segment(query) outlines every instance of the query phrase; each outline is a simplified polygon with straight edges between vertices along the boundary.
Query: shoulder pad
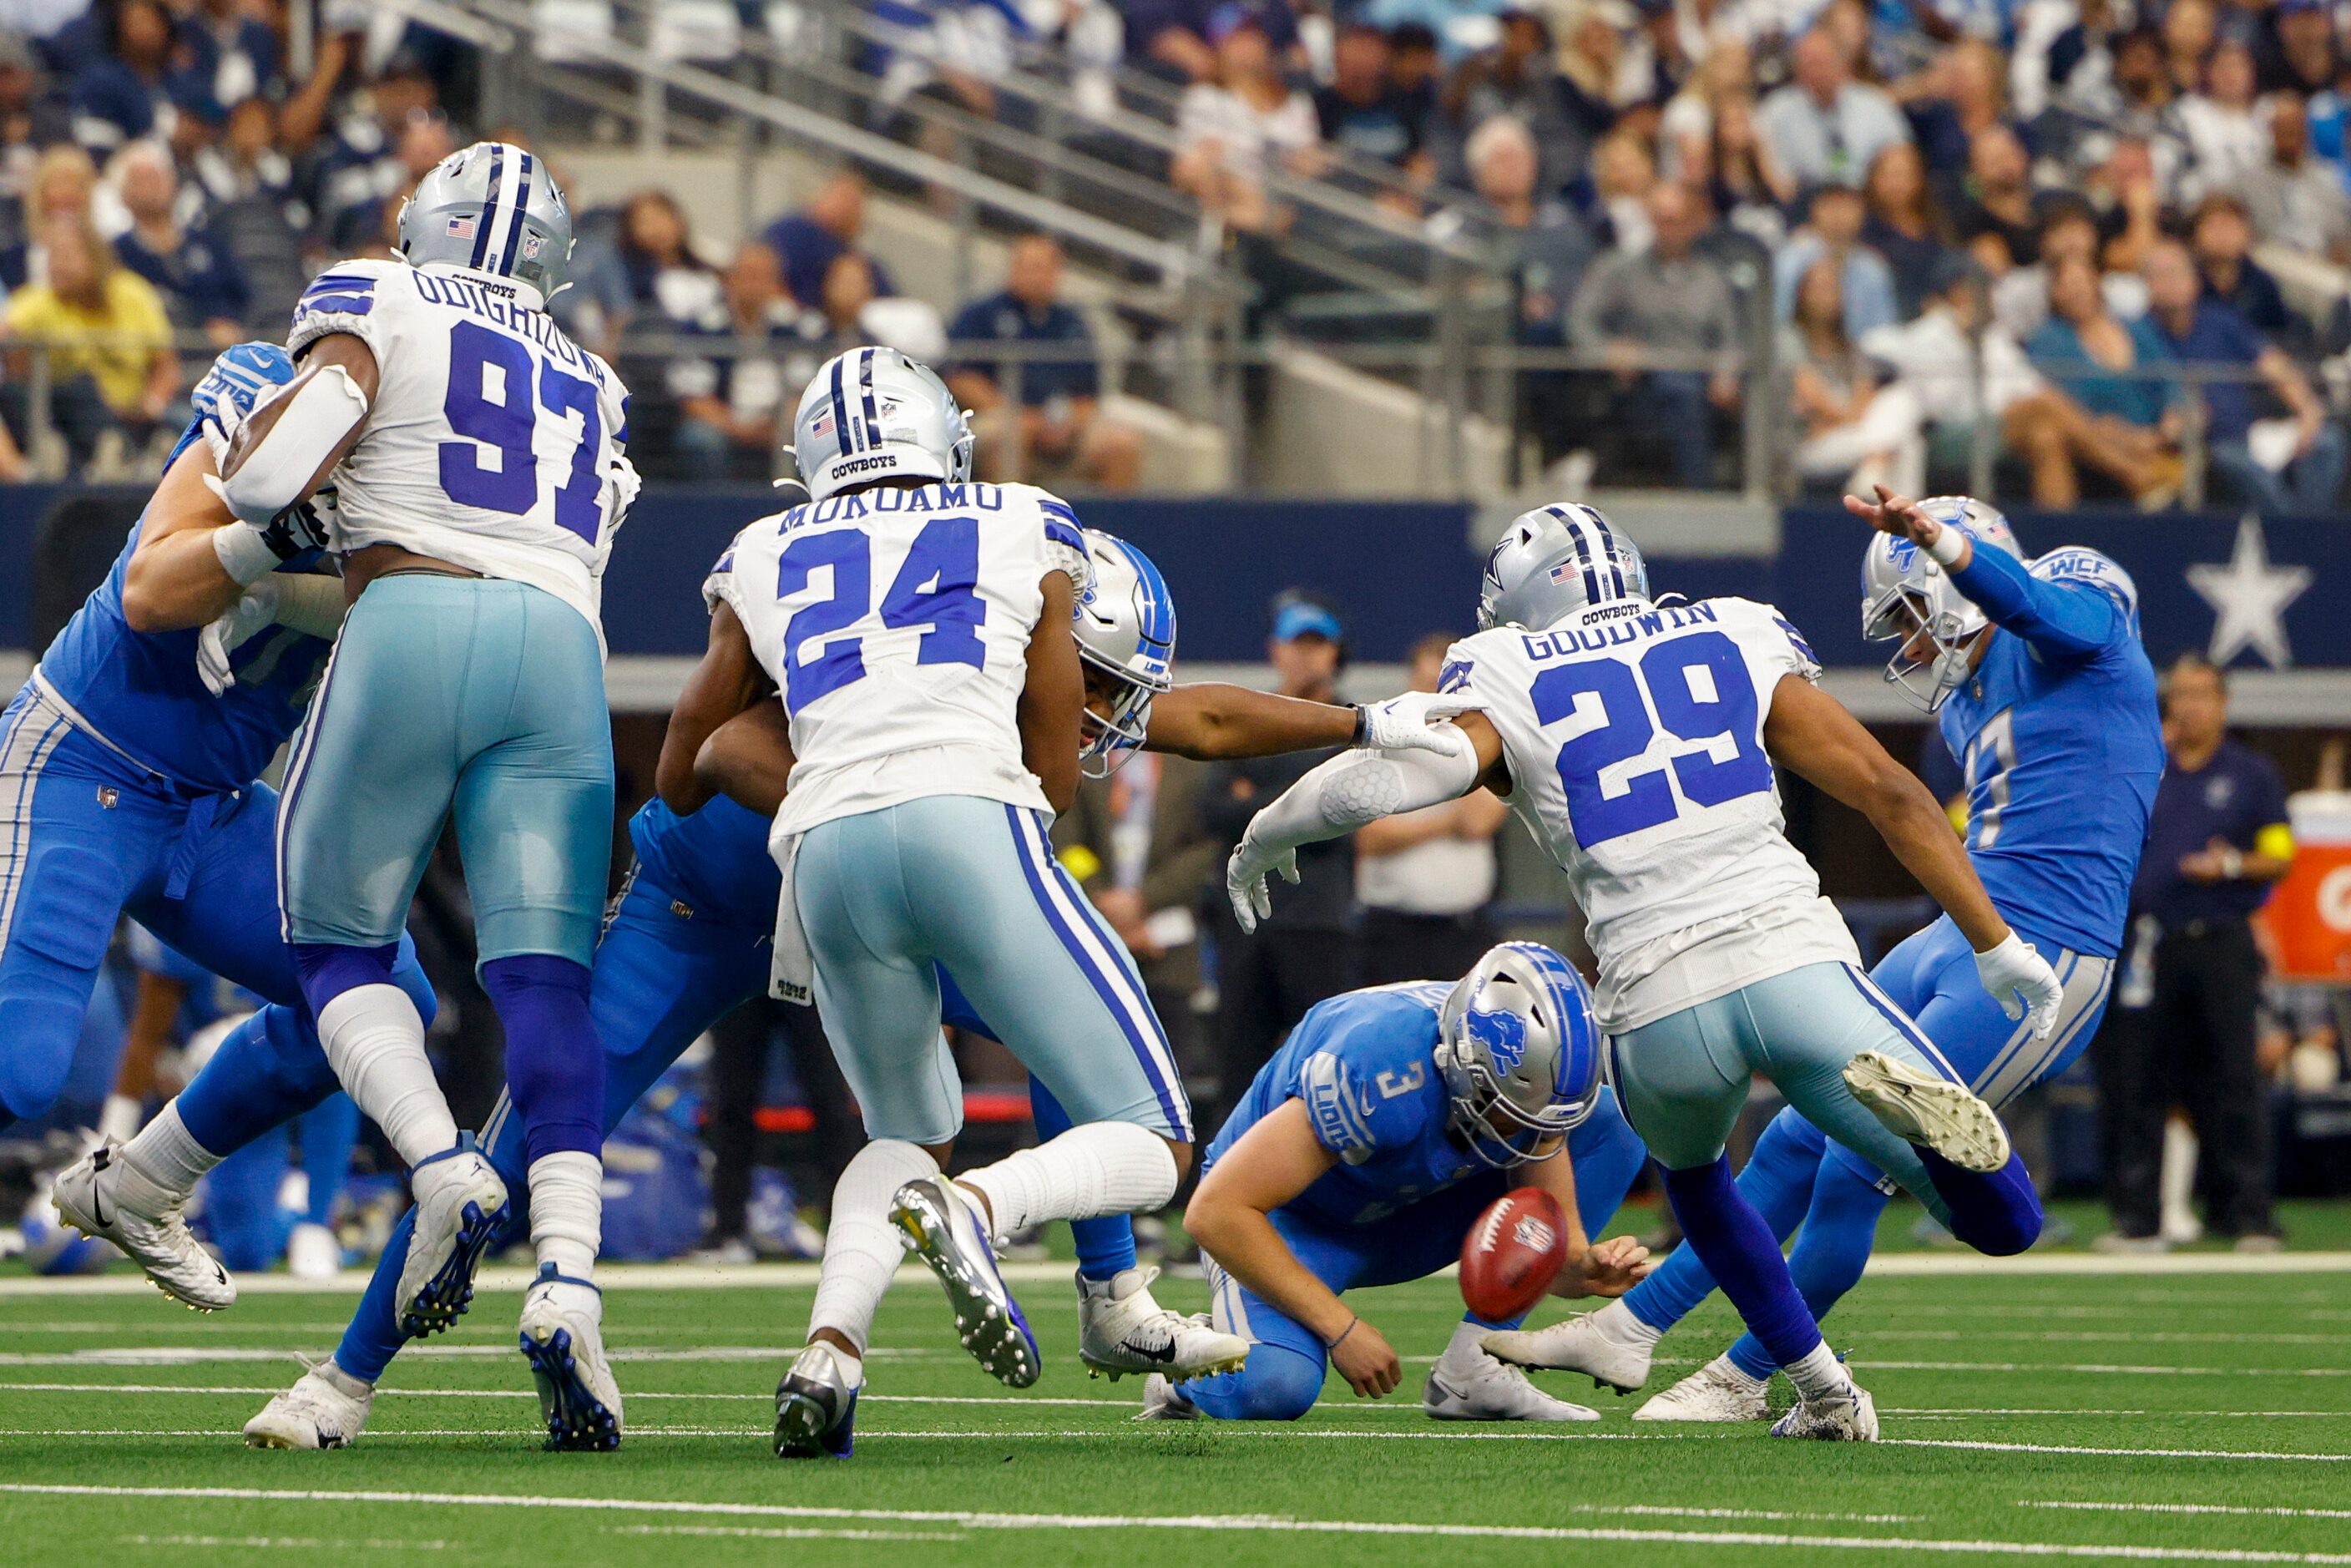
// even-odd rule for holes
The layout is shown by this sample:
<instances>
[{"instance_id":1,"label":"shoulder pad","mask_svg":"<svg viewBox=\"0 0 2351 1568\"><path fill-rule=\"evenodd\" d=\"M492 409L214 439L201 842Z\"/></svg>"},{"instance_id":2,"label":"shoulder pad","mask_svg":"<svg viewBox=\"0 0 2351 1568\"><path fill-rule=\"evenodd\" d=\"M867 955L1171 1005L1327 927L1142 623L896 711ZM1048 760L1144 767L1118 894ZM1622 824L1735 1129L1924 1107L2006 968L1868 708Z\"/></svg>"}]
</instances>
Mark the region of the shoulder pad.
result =
<instances>
[{"instance_id":1,"label":"shoulder pad","mask_svg":"<svg viewBox=\"0 0 2351 1568\"><path fill-rule=\"evenodd\" d=\"M376 315L378 306L388 298L396 298L401 284L394 275L408 272L405 264L375 260L353 260L335 264L310 280L296 306L287 345L289 351L297 353L319 338L340 331L361 337L378 353L382 352L375 332L381 325Z\"/></svg>"},{"instance_id":2,"label":"shoulder pad","mask_svg":"<svg viewBox=\"0 0 2351 1568\"><path fill-rule=\"evenodd\" d=\"M1344 1163L1354 1166L1368 1158L1377 1147L1365 1088L1356 1083L1344 1060L1334 1051L1323 1051L1311 1053L1301 1066L1298 1094L1306 1107L1315 1138Z\"/></svg>"},{"instance_id":3,"label":"shoulder pad","mask_svg":"<svg viewBox=\"0 0 2351 1568\"><path fill-rule=\"evenodd\" d=\"M2085 547L2062 547L2036 558L2027 568L2032 577L2053 583L2073 581L2086 582L2116 598L2126 610L2136 612L2137 605L2136 585L2121 566L2105 554Z\"/></svg>"}]
</instances>

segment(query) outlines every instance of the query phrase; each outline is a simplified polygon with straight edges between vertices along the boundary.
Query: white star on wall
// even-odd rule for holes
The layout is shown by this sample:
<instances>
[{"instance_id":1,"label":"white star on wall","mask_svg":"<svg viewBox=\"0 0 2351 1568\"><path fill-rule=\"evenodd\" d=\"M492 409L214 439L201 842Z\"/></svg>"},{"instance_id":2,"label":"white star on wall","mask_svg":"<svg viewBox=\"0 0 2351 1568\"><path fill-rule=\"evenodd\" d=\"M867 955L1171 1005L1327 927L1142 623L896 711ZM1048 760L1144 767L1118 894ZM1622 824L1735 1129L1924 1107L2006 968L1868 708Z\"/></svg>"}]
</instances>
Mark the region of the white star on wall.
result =
<instances>
[{"instance_id":1,"label":"white star on wall","mask_svg":"<svg viewBox=\"0 0 2351 1568\"><path fill-rule=\"evenodd\" d=\"M2310 587L2314 575L2307 567L2271 565L2260 518L2249 513L2241 519L2228 565L2195 564L2185 569L2188 583L2212 609L2216 617L2207 655L2213 664L2225 666L2239 652L2251 648L2273 669L2289 668L2293 656L2283 620L2284 611Z\"/></svg>"}]
</instances>

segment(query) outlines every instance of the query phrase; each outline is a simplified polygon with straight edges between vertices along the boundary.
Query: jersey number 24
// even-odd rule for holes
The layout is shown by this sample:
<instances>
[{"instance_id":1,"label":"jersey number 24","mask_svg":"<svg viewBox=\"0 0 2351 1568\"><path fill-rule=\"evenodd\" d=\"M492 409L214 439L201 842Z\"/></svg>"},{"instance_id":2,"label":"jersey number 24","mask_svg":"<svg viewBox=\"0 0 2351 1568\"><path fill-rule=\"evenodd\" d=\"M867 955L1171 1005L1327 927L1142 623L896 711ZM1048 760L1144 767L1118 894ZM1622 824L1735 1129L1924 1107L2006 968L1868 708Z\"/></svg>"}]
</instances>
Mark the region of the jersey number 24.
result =
<instances>
[{"instance_id":1,"label":"jersey number 24","mask_svg":"<svg viewBox=\"0 0 2351 1568\"><path fill-rule=\"evenodd\" d=\"M1684 802L1707 808L1771 789L1774 774L1759 741L1757 699L1751 678L1734 642L1721 632L1702 631L1654 644L1633 665L1604 658L1550 667L1535 676L1531 694L1538 722L1547 727L1576 715L1585 697L1596 699L1603 722L1561 745L1555 758L1576 841L1587 851L1603 842L1676 820ZM1659 724L1673 738L1698 744L1670 755L1668 767L1633 774L1613 794L1603 789L1602 770L1643 756L1651 747ZM1729 758L1716 758L1710 743L1728 738L1733 745Z\"/></svg>"},{"instance_id":2,"label":"jersey number 24","mask_svg":"<svg viewBox=\"0 0 2351 1568\"><path fill-rule=\"evenodd\" d=\"M780 554L777 595L781 601L807 591L818 568L831 568L831 592L793 610L785 631L786 707L795 710L864 676L863 637L840 635L877 610L872 599L872 539L861 530L847 528L795 537ZM877 607L883 629L926 628L917 644L917 664L959 664L978 667L984 664L984 645L977 630L985 622L987 607L977 592L978 568L978 521L972 517L940 517L926 523L912 541L904 561Z\"/></svg>"}]
</instances>

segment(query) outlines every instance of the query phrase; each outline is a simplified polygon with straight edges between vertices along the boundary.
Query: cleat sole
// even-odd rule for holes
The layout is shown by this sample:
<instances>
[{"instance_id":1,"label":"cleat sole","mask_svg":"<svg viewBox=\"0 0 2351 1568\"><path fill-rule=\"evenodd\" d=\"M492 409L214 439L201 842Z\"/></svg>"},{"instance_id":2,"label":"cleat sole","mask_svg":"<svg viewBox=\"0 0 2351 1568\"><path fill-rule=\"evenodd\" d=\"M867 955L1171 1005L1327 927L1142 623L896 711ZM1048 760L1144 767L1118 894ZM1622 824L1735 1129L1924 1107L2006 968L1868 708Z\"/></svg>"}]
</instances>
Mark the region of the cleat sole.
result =
<instances>
[{"instance_id":1,"label":"cleat sole","mask_svg":"<svg viewBox=\"0 0 2351 1568\"><path fill-rule=\"evenodd\" d=\"M558 1329L542 1343L526 1333L519 1336L520 1345L538 1385L548 1430L545 1451L613 1451L621 1445L620 1423L580 1378L569 1330Z\"/></svg>"}]
</instances>

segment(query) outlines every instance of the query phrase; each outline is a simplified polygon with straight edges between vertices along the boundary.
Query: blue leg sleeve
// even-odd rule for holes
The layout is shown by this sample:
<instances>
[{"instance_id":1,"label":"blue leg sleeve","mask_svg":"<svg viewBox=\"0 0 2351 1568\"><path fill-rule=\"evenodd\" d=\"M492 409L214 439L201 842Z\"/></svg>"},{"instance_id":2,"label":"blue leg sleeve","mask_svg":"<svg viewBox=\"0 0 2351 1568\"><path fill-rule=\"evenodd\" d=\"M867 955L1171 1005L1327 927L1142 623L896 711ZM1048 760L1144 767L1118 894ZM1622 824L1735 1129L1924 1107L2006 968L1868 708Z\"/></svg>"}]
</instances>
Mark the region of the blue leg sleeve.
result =
<instances>
[{"instance_id":1,"label":"blue leg sleeve","mask_svg":"<svg viewBox=\"0 0 2351 1568\"><path fill-rule=\"evenodd\" d=\"M207 1150L221 1156L234 1154L266 1132L299 1116L338 1092L339 1085L306 1015L294 1008L269 1005L235 1026L177 1100L181 1115L191 1134Z\"/></svg>"},{"instance_id":2,"label":"blue leg sleeve","mask_svg":"<svg viewBox=\"0 0 2351 1568\"><path fill-rule=\"evenodd\" d=\"M526 954L491 959L481 966L481 978L498 1012L507 1036L507 1068L515 1109L523 1124L528 1161L555 1152L601 1153L606 1055L596 1037L590 1009L590 972L587 966L546 954Z\"/></svg>"},{"instance_id":3,"label":"blue leg sleeve","mask_svg":"<svg viewBox=\"0 0 2351 1568\"><path fill-rule=\"evenodd\" d=\"M1889 1200L1878 1186L1841 1158L1822 1159L1802 1228L1788 1261L1792 1277L1815 1319L1821 1319L1860 1279L1873 1248L1878 1219ZM1775 1365L1759 1340L1749 1333L1730 1349L1731 1359L1752 1377L1767 1377Z\"/></svg>"},{"instance_id":4,"label":"blue leg sleeve","mask_svg":"<svg viewBox=\"0 0 2351 1568\"><path fill-rule=\"evenodd\" d=\"M308 1187L305 1220L322 1225L329 1223L348 1176L352 1149L359 1133L361 1117L357 1106L346 1094L334 1094L301 1118L298 1125L301 1162Z\"/></svg>"},{"instance_id":5,"label":"blue leg sleeve","mask_svg":"<svg viewBox=\"0 0 2351 1568\"><path fill-rule=\"evenodd\" d=\"M1955 1166L1930 1148L1919 1145L1916 1151L1938 1193L1949 1207L1950 1228L1957 1239L1988 1256L2009 1256L2027 1250L2038 1238L2044 1219L2041 1204L2021 1156L2013 1153L2002 1170L1988 1174L1970 1172Z\"/></svg>"},{"instance_id":6,"label":"blue leg sleeve","mask_svg":"<svg viewBox=\"0 0 2351 1568\"><path fill-rule=\"evenodd\" d=\"M344 1373L370 1383L377 1382L406 1340L398 1325L397 1298L399 1281L413 1237L414 1216L413 1209L402 1215L379 1259L358 1309L334 1353L333 1361Z\"/></svg>"},{"instance_id":7,"label":"blue leg sleeve","mask_svg":"<svg viewBox=\"0 0 2351 1568\"><path fill-rule=\"evenodd\" d=\"M1763 1219L1740 1195L1725 1155L1709 1166L1668 1171L1664 1180L1674 1211L1691 1246L1778 1364L1790 1364L1808 1355L1823 1343L1817 1323L1794 1286L1777 1240Z\"/></svg>"},{"instance_id":8,"label":"blue leg sleeve","mask_svg":"<svg viewBox=\"0 0 2351 1568\"><path fill-rule=\"evenodd\" d=\"M1825 1145L1824 1136L1791 1110L1782 1110L1760 1138L1737 1182L1740 1193L1761 1216L1774 1235L1783 1239L1793 1232L1804 1214ZM1690 1246L1677 1246L1660 1267L1625 1296L1626 1304L1643 1322L1662 1332L1676 1325L1716 1288L1715 1281Z\"/></svg>"},{"instance_id":9,"label":"blue leg sleeve","mask_svg":"<svg viewBox=\"0 0 2351 1568\"><path fill-rule=\"evenodd\" d=\"M1081 1277L1093 1280L1109 1280L1123 1270L1135 1267L1137 1260L1132 1220L1128 1216L1121 1215L1070 1222ZM1071 1129L1073 1124L1066 1112L1042 1082L1030 1076L1032 1115L1040 1140L1045 1142Z\"/></svg>"}]
</instances>

